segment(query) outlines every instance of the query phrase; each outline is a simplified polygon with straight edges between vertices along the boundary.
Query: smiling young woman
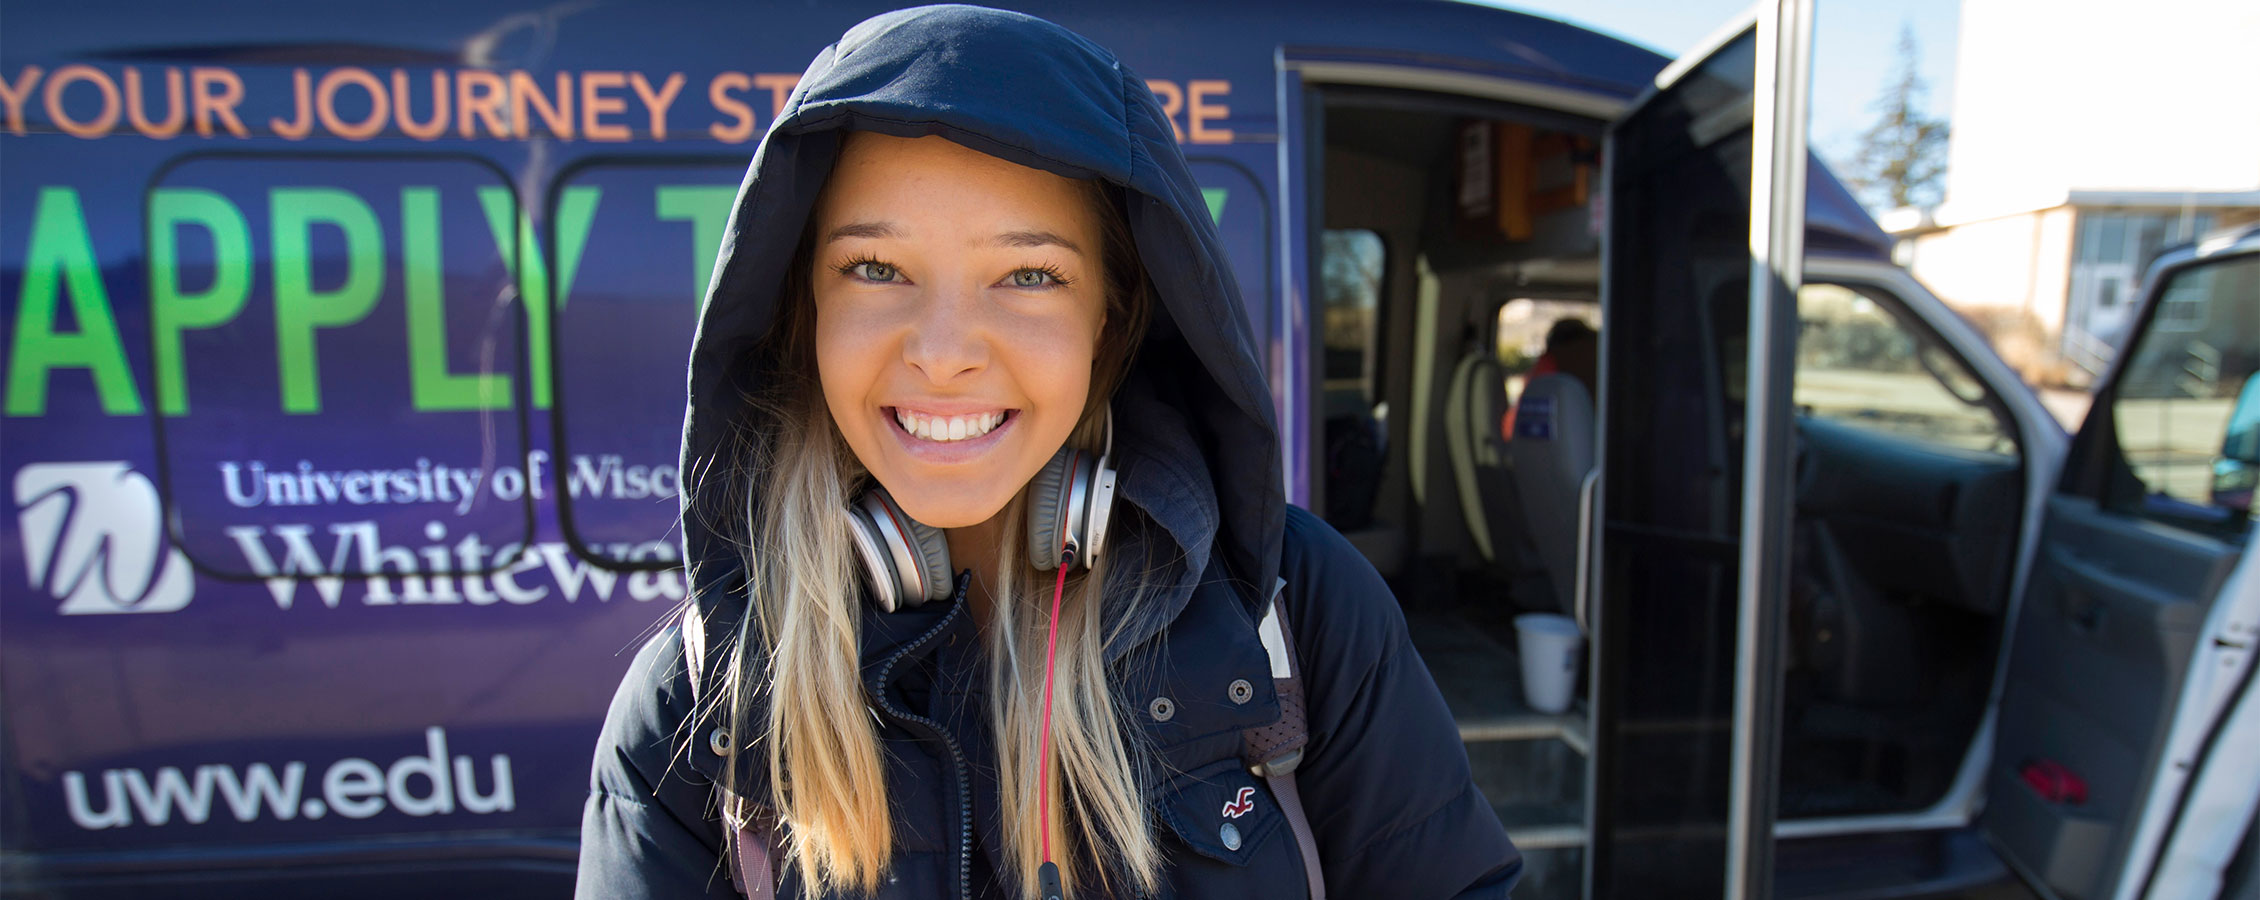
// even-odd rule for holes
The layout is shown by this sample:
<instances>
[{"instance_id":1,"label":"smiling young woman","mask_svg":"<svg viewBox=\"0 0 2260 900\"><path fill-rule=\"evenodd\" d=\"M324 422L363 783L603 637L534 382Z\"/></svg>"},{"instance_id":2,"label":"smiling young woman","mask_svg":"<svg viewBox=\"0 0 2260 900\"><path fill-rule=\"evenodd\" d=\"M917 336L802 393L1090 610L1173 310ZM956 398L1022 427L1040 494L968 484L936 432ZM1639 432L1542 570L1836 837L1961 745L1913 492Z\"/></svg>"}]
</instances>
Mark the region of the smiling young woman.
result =
<instances>
[{"instance_id":1,"label":"smiling young woman","mask_svg":"<svg viewBox=\"0 0 2260 900\"><path fill-rule=\"evenodd\" d=\"M755 895L826 897L1505 898L1521 862L1470 776L1464 748L1383 581L1339 533L1285 501L1271 394L1215 229L1162 110L1143 80L1085 39L1028 15L949 5L889 13L861 24L817 57L759 149L733 215L691 355L682 524L693 598L630 667L600 738L583 828L579 894L585 897L729 896L734 878ZM1293 781L1280 781L1255 745L1278 730L1302 743Z\"/></svg>"},{"instance_id":2,"label":"smiling young woman","mask_svg":"<svg viewBox=\"0 0 2260 900\"><path fill-rule=\"evenodd\" d=\"M911 139L856 132L847 137L814 219L813 269L808 273L814 298L816 361L828 409L848 447L911 518L948 531L952 559L994 559L1002 508L1051 458L1094 404L1094 370L1111 306L1129 303L1107 281L1105 222L1113 216L1095 186L985 155L936 136Z\"/></svg>"},{"instance_id":3,"label":"smiling young woman","mask_svg":"<svg viewBox=\"0 0 2260 900\"><path fill-rule=\"evenodd\" d=\"M871 890L894 856L891 822L868 814L890 796L861 706L856 635L837 626L862 615L861 579L834 577L849 537L833 520L857 482L869 479L914 523L941 531L949 560L969 565L961 602L974 632L989 646L989 710L952 709L952 719L985 713L995 745L998 803L1016 814L1005 822L1020 878L1032 888L1045 843L1036 826L1048 820L1059 847L1115 846L1115 865L1088 876L1127 878L1151 891L1160 862L1111 699L1090 689L1059 691L1053 702L1055 809L1040 811L1041 693L1028 685L1104 686L1099 587L1109 571L1103 562L1064 584L1059 649L1048 653L1050 620L1027 609L1053 582L1015 535L1027 529L1030 482L1065 445L1097 452L1105 440L1106 404L1130 363L1149 314L1144 272L1112 188L1011 163L943 139L849 132L794 255L783 320L762 345L782 360L780 376L754 400L778 430L768 458L753 444L745 468L809 490L769 490L748 498L754 619L763 642L740 642L740 654L769 661L766 710L742 696L728 700L736 733L767 733L773 747L770 803L778 818L806 824L793 852L811 884Z\"/></svg>"}]
</instances>

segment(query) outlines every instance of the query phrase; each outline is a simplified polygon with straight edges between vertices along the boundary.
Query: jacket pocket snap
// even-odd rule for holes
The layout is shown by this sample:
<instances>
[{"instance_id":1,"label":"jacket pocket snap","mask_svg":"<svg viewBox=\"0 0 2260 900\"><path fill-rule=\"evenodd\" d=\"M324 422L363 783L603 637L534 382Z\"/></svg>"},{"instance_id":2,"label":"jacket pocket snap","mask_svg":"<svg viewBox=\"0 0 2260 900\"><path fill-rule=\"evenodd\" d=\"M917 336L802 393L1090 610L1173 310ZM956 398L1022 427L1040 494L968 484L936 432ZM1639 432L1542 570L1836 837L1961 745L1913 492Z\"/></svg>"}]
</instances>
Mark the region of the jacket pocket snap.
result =
<instances>
[{"instance_id":1,"label":"jacket pocket snap","mask_svg":"<svg viewBox=\"0 0 2260 900\"><path fill-rule=\"evenodd\" d=\"M1197 853L1234 866L1245 866L1263 847L1267 839L1283 824L1283 816L1270 792L1235 759L1228 759L1184 774L1168 787L1159 807L1163 819L1179 839Z\"/></svg>"}]
</instances>

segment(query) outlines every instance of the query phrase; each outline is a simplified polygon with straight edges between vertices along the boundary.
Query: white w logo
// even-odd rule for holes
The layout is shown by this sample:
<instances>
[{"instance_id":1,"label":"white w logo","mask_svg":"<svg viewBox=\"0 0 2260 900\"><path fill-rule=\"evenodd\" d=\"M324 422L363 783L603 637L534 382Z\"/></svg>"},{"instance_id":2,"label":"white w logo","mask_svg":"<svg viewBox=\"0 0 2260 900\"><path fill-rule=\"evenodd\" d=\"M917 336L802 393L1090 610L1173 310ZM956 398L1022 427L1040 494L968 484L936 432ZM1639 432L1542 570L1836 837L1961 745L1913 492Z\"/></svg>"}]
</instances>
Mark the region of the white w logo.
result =
<instances>
[{"instance_id":1,"label":"white w logo","mask_svg":"<svg viewBox=\"0 0 2260 900\"><path fill-rule=\"evenodd\" d=\"M61 600L61 615L175 612L190 603L194 579L184 555L166 544L159 498L150 481L121 461L31 464L20 469L15 480L15 497L31 586Z\"/></svg>"}]
</instances>

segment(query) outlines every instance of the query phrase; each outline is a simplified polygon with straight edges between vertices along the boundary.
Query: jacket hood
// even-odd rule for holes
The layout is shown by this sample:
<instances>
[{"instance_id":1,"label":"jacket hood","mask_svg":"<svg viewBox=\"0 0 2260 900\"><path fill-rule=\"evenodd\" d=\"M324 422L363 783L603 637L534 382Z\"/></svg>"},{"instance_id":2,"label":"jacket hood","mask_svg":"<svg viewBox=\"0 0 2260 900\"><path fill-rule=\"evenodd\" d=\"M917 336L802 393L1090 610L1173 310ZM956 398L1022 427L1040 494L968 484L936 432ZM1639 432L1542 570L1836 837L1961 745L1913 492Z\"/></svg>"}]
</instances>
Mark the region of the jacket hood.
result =
<instances>
[{"instance_id":1,"label":"jacket hood","mask_svg":"<svg viewBox=\"0 0 2260 900\"><path fill-rule=\"evenodd\" d=\"M1131 504L1159 527L1121 540L1171 542L1128 557L1110 536L1110 556L1176 561L1147 609L1108 648L1115 655L1151 636L1178 614L1213 562L1234 582L1269 586L1278 571L1284 518L1283 476L1272 402L1215 225L1175 142L1174 129L1143 80L1099 46L1057 25L1024 14L947 4L891 12L864 21L817 55L760 145L739 191L701 311L690 363L680 471L697 476L727 462L733 434L753 414L740 399L774 368L757 348L781 311L786 271L846 131L870 131L901 137L937 136L1002 159L1073 179L1102 179L1122 188L1130 228L1156 300L1147 332L1115 400L1116 523ZM719 510L697 510L698 492L684 491L681 522L697 612L707 623L736 619L746 601L729 579L743 576L731 542L704 524L738 518Z\"/></svg>"}]
</instances>

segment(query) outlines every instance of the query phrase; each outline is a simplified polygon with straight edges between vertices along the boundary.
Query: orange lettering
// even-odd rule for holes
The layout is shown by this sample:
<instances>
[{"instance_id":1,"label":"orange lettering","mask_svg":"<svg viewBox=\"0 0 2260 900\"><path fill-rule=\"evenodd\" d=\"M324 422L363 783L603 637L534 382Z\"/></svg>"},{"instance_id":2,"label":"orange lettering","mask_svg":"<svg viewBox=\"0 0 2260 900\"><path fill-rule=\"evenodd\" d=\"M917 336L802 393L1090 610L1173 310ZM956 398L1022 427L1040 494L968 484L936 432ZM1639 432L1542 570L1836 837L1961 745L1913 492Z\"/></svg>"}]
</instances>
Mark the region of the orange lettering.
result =
<instances>
[{"instance_id":1,"label":"orange lettering","mask_svg":"<svg viewBox=\"0 0 2260 900\"><path fill-rule=\"evenodd\" d=\"M517 138L524 139L530 136L528 107L539 113L550 134L562 140L573 140L574 126L572 111L571 76L564 72L557 73L554 105L538 84L527 72L515 70L509 74L509 87L513 100L512 117L517 129Z\"/></svg>"},{"instance_id":2,"label":"orange lettering","mask_svg":"<svg viewBox=\"0 0 2260 900\"><path fill-rule=\"evenodd\" d=\"M401 131L414 139L428 141L440 137L446 130L448 119L448 79L445 70L432 70L433 114L427 122L417 122L412 115L408 76L404 70L396 69L390 73L397 123Z\"/></svg>"},{"instance_id":3,"label":"orange lettering","mask_svg":"<svg viewBox=\"0 0 2260 900\"><path fill-rule=\"evenodd\" d=\"M126 112L128 120L141 134L154 139L171 139L183 129L187 116L182 75L176 67L166 67L165 72L168 114L164 121L153 124L148 118L143 96L141 75L137 68L128 67L124 72L125 91L127 99Z\"/></svg>"},{"instance_id":4,"label":"orange lettering","mask_svg":"<svg viewBox=\"0 0 2260 900\"><path fill-rule=\"evenodd\" d=\"M1183 143L1186 138L1184 130L1178 123L1178 117L1183 107L1184 98L1181 90L1174 82L1158 79L1147 80L1147 85L1162 104L1164 114L1172 126L1176 142Z\"/></svg>"},{"instance_id":5,"label":"orange lettering","mask_svg":"<svg viewBox=\"0 0 2260 900\"><path fill-rule=\"evenodd\" d=\"M344 67L327 72L317 85L315 106L316 114L323 127L333 134L352 140L366 140L380 133L390 115L389 98L382 83L373 74L357 67ZM359 123L347 123L338 117L335 101L338 90L349 83L363 88L370 96L370 112Z\"/></svg>"},{"instance_id":6,"label":"orange lettering","mask_svg":"<svg viewBox=\"0 0 2260 900\"><path fill-rule=\"evenodd\" d=\"M456 78L459 137L468 139L474 137L474 116L483 121L491 137L508 139L512 134L505 126L501 111L505 87L503 80L496 72L480 69L458 70Z\"/></svg>"},{"instance_id":7,"label":"orange lettering","mask_svg":"<svg viewBox=\"0 0 2260 900\"><path fill-rule=\"evenodd\" d=\"M782 116L792 91L797 85L800 75L790 73L765 73L755 76L753 83L757 86L770 90L773 98L773 120Z\"/></svg>"},{"instance_id":8,"label":"orange lettering","mask_svg":"<svg viewBox=\"0 0 2260 900\"><path fill-rule=\"evenodd\" d=\"M84 139L102 138L115 126L120 114L120 96L116 86L104 72L84 64L72 64L56 70L48 81L44 92L48 115L51 121L68 134ZM95 85L103 100L102 112L88 122L70 119L63 109L62 94L65 88L76 81L87 81Z\"/></svg>"},{"instance_id":9,"label":"orange lettering","mask_svg":"<svg viewBox=\"0 0 2260 900\"><path fill-rule=\"evenodd\" d=\"M235 108L244 98L244 85L240 77L230 70L215 68L199 67L191 70L191 98L197 132L202 137L212 137L214 121L218 121L235 137L246 138L250 136L235 112Z\"/></svg>"},{"instance_id":10,"label":"orange lettering","mask_svg":"<svg viewBox=\"0 0 2260 900\"><path fill-rule=\"evenodd\" d=\"M685 83L682 73L671 73L655 95L650 85L641 72L631 73L631 86L646 105L649 112L652 140L665 141L667 133L667 111Z\"/></svg>"},{"instance_id":11,"label":"orange lettering","mask_svg":"<svg viewBox=\"0 0 2260 900\"><path fill-rule=\"evenodd\" d=\"M1230 128L1208 128L1208 121L1230 118L1229 106L1204 104L1205 95L1213 93L1220 98L1230 93L1230 82L1222 80L1195 80L1188 83L1190 97L1189 112L1191 139L1193 143L1230 143L1235 135Z\"/></svg>"},{"instance_id":12,"label":"orange lettering","mask_svg":"<svg viewBox=\"0 0 2260 900\"><path fill-rule=\"evenodd\" d=\"M616 71L591 71L581 73L581 134L587 139L593 141L625 141L631 138L631 130L623 124L600 122L600 116L611 113L625 112L625 99L617 96L606 96L599 92L608 89L617 90L626 84L626 74Z\"/></svg>"},{"instance_id":13,"label":"orange lettering","mask_svg":"<svg viewBox=\"0 0 2260 900\"><path fill-rule=\"evenodd\" d=\"M311 92L311 79L306 69L293 69L295 105L295 121L286 122L279 118L270 118L269 126L277 135L289 140L302 140L309 134L313 127Z\"/></svg>"},{"instance_id":14,"label":"orange lettering","mask_svg":"<svg viewBox=\"0 0 2260 900\"><path fill-rule=\"evenodd\" d=\"M740 100L730 95L730 89L745 90L753 83L744 73L727 72L715 77L710 84L710 99L716 110L737 119L734 125L716 123L710 126L709 132L715 139L728 143L744 142L754 136L755 118L752 109Z\"/></svg>"},{"instance_id":15,"label":"orange lettering","mask_svg":"<svg viewBox=\"0 0 2260 900\"><path fill-rule=\"evenodd\" d=\"M13 85L0 80L0 103L5 103L8 126L12 134L23 135L23 107L43 70L37 66L24 66Z\"/></svg>"}]
</instances>

